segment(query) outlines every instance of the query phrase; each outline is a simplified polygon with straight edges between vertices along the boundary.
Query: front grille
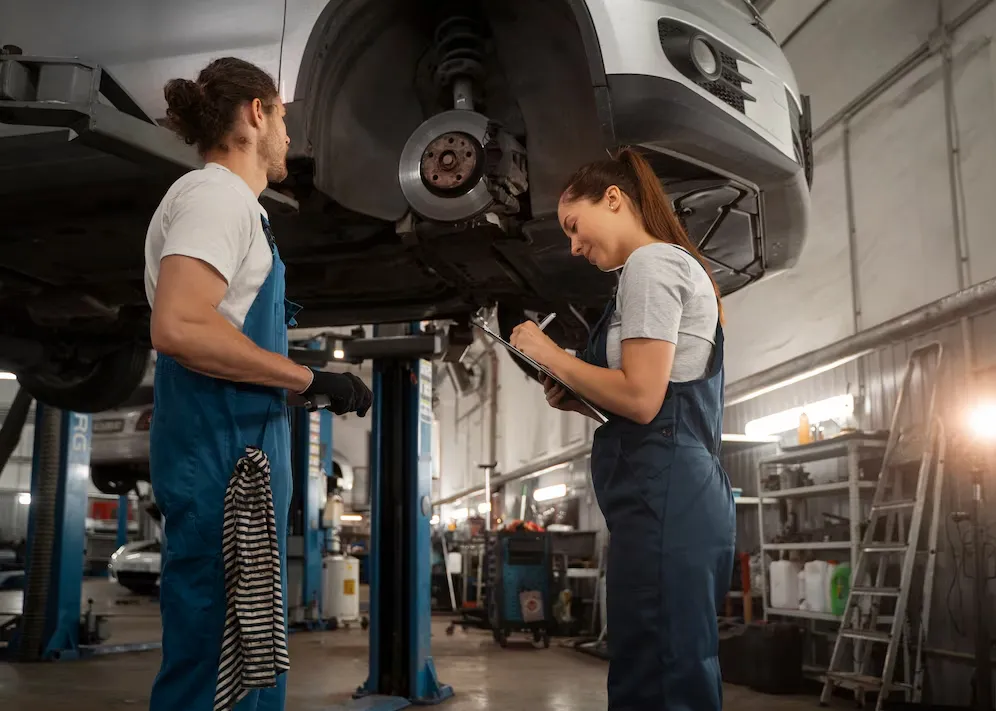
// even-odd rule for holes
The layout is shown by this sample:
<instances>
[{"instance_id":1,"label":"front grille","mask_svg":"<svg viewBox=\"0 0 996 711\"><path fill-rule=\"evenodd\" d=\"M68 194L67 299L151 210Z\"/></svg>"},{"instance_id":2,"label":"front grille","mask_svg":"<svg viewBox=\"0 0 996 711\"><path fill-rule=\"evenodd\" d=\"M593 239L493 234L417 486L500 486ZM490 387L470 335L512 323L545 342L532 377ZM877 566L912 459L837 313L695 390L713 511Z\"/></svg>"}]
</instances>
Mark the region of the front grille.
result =
<instances>
[{"instance_id":1,"label":"front grille","mask_svg":"<svg viewBox=\"0 0 996 711\"><path fill-rule=\"evenodd\" d=\"M745 113L745 101L755 101L754 97L744 89L744 85L748 85L752 83L750 79L743 75L738 68L738 57L713 41L713 46L720 55L722 69L720 77L714 81L710 81L697 77L690 77L696 84L741 113ZM658 23L658 33L663 51L667 52L665 40L670 37L688 35L691 30L680 24L666 19L660 19Z\"/></svg>"}]
</instances>

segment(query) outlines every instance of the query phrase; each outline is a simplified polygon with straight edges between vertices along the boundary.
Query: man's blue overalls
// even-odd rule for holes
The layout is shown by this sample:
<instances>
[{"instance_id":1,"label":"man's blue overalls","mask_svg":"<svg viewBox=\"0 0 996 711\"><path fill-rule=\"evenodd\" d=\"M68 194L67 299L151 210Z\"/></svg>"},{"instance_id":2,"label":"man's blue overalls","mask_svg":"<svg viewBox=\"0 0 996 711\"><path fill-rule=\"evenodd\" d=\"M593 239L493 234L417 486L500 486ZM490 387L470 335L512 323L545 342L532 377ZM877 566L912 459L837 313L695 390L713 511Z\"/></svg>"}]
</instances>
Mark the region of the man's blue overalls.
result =
<instances>
[{"instance_id":1,"label":"man's blue overalls","mask_svg":"<svg viewBox=\"0 0 996 711\"><path fill-rule=\"evenodd\" d=\"M222 550L222 530L225 493L236 463L249 444L261 447L271 463L271 485L284 584L284 600L286 617L286 532L292 485L289 419L285 391L216 379L192 372L173 359L159 355L156 365L150 448L151 479L155 498L165 517L165 548L161 584L161 606L163 633L163 663L152 690L150 711L209 711L213 710L226 608L226 597ZM287 327L299 307L285 300L285 270L265 218L261 218L273 254L273 266L244 320L243 333L262 349L288 355ZM276 688L253 691L234 708L238 711L281 711L284 707L286 675L281 674Z\"/></svg>"},{"instance_id":2,"label":"man's blue overalls","mask_svg":"<svg viewBox=\"0 0 996 711\"><path fill-rule=\"evenodd\" d=\"M723 411L723 328L717 324L713 362L705 379L681 383L671 382L659 414L646 426L615 415L595 431L591 460L593 487L610 533L607 567L607 615L610 661L608 680L609 711L721 711L722 689L718 658L717 603L729 590L734 556L735 510L729 480L718 459ZM609 321L616 304L614 298L593 331L584 360L599 367L607 367L606 340Z\"/></svg>"}]
</instances>

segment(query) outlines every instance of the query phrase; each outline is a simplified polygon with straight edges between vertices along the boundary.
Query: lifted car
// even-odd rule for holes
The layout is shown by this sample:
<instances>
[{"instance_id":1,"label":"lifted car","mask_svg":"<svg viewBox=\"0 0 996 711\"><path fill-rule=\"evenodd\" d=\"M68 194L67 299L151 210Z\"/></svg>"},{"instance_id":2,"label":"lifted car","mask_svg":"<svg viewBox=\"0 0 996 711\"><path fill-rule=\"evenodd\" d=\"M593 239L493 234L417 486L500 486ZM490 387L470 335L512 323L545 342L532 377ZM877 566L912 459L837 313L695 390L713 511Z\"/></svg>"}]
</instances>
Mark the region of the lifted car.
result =
<instances>
[{"instance_id":1,"label":"lifted car","mask_svg":"<svg viewBox=\"0 0 996 711\"><path fill-rule=\"evenodd\" d=\"M0 42L12 44L0 60L0 208L5 216L0 274L0 368L15 371L23 385L42 402L83 412L112 408L127 399L144 374L149 346L141 248L149 219L170 181L200 163L190 150L158 123L164 112L162 84L172 76L192 76L214 56L238 54L273 73L287 106L291 146L289 177L263 194L287 267L289 297L303 305L300 326L330 326L436 319L463 320L481 306L496 305L504 332L530 311L558 311L550 333L564 346L577 346L611 292L614 278L572 257L555 215L564 179L580 165L622 144L638 146L653 164L688 231L706 255L725 295L794 264L805 239L812 165L809 112L785 57L748 0L240 0L187 0L136 7L118 0L5 2Z\"/></svg>"}]
</instances>

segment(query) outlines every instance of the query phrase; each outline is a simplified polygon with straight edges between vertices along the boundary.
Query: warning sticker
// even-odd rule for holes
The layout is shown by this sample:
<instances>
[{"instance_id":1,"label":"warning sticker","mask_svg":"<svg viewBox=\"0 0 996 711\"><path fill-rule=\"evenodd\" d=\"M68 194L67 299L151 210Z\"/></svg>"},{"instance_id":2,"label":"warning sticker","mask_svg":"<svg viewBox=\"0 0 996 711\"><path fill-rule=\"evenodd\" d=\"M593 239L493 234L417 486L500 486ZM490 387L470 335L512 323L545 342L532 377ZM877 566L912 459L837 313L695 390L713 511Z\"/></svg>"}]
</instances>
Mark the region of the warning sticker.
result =
<instances>
[{"instance_id":1,"label":"warning sticker","mask_svg":"<svg viewBox=\"0 0 996 711\"><path fill-rule=\"evenodd\" d=\"M345 579L344 582L344 595L356 595L355 584L355 580L351 579Z\"/></svg>"}]
</instances>

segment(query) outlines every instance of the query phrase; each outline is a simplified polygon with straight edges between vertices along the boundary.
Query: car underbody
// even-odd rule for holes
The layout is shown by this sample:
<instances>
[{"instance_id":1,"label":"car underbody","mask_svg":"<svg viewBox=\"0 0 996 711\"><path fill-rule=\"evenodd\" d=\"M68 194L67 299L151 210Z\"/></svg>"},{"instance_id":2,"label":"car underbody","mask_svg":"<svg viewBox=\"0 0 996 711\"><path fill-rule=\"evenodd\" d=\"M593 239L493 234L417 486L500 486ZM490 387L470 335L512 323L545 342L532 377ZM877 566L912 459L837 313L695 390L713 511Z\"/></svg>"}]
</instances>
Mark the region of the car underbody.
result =
<instances>
[{"instance_id":1,"label":"car underbody","mask_svg":"<svg viewBox=\"0 0 996 711\"><path fill-rule=\"evenodd\" d=\"M735 151L740 135L701 148L701 160L686 144L702 142L684 127L712 108L704 98L679 99L693 108L683 118L669 108L668 99L646 99L647 77L605 76L592 58L590 30L578 18L576 1L509 0L466 3L347 0L330 4L311 38L297 83L300 100L288 103L289 178L263 195L287 270L288 297L305 307L296 320L305 328L466 317L476 309L497 304L503 324L512 323L525 311L558 312L551 334L564 346L578 346L613 290L615 277L572 257L555 215L565 178L578 166L625 142L640 146L660 177L687 229L708 257L724 294L733 293L775 268L790 266L802 245L772 236L776 229L799 229L794 216L766 216L764 198L797 188L806 158L805 125L799 133L799 162L767 153L764 161ZM9 53L0 62L8 79L25 69L24 97L7 87L0 97L0 124L49 126L48 130L0 136L0 210L5 214L0 280L0 368L14 371L36 397L60 406L91 410L114 407L138 384L149 347L143 247L148 220L171 182L194 164L161 159L164 153L187 156L179 142L166 137L159 155L149 155L138 138L130 141L98 131L92 97L82 100L73 116L56 118L39 103L45 64ZM104 73L101 102L144 122L144 129L166 134ZM705 159L711 150L758 169L721 172ZM734 64L724 69L722 91L743 85ZM659 115L676 116L671 130L653 123ZM660 26L661 43L673 30Z\"/></svg>"}]
</instances>

